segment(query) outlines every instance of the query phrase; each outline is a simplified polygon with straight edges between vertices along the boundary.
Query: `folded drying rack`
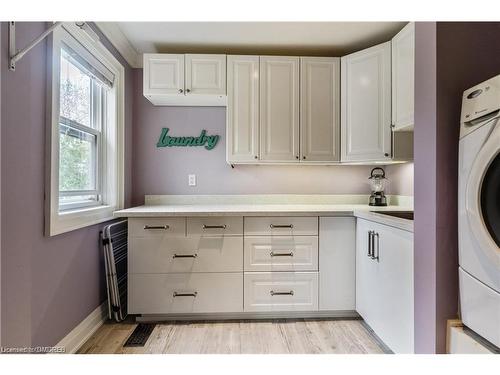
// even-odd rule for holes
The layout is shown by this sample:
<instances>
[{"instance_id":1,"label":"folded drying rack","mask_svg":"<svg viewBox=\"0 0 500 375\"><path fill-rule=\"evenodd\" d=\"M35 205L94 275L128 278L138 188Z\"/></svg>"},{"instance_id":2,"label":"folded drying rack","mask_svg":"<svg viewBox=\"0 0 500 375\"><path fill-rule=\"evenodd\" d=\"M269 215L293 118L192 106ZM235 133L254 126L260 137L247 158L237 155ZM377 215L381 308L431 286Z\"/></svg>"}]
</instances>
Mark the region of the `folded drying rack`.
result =
<instances>
[{"instance_id":1,"label":"folded drying rack","mask_svg":"<svg viewBox=\"0 0 500 375\"><path fill-rule=\"evenodd\" d=\"M127 241L128 234L127 221L124 220L119 222L108 225L103 229L102 236L107 289L108 303L108 317L118 322L123 321L127 315L127 254L128 250Z\"/></svg>"}]
</instances>

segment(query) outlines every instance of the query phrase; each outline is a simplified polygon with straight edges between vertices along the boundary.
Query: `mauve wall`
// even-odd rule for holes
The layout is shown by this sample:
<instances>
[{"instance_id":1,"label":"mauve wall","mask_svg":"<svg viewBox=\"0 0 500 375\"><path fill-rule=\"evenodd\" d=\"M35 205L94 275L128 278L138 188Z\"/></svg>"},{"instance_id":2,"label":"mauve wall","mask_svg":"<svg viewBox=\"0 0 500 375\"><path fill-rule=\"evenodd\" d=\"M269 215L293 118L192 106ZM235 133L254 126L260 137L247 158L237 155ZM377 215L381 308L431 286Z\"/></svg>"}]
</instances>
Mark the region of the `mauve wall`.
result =
<instances>
[{"instance_id":1,"label":"mauve wall","mask_svg":"<svg viewBox=\"0 0 500 375\"><path fill-rule=\"evenodd\" d=\"M368 179L371 167L363 166L237 166L233 169L226 163L225 150L225 107L154 107L142 94L142 69L133 69L138 89L135 93L133 145L134 152L133 165L133 204L143 204L145 194L369 194ZM208 151L201 147L185 148L156 148L162 126L170 128L169 135L196 136L205 128L208 134L219 134L221 138L215 149ZM388 168L388 176L391 182L387 191L392 194L413 195L413 170L411 165L394 165ZM193 187L188 186L188 174L197 174L197 186Z\"/></svg>"},{"instance_id":2,"label":"mauve wall","mask_svg":"<svg viewBox=\"0 0 500 375\"><path fill-rule=\"evenodd\" d=\"M436 163L436 23L427 23L417 22L415 30L415 120L414 143L415 179L414 209L415 213L414 230L414 287L415 353L435 353L436 349L436 206L436 182L437 178Z\"/></svg>"},{"instance_id":3,"label":"mauve wall","mask_svg":"<svg viewBox=\"0 0 500 375\"><path fill-rule=\"evenodd\" d=\"M98 243L98 234L104 223L49 238L44 236L44 179L46 80L47 61L45 41L36 46L17 64L15 73L7 70L8 38L7 23L3 22L1 26L1 77L2 122L1 135L1 209L2 236L1 240L2 292L2 345L10 346L54 345L105 300L105 295L102 256ZM130 174L132 114L132 70L127 65L126 88L126 202L130 203L131 178ZM26 45L46 29L46 23L16 23L16 43L20 46Z\"/></svg>"},{"instance_id":4,"label":"mauve wall","mask_svg":"<svg viewBox=\"0 0 500 375\"><path fill-rule=\"evenodd\" d=\"M461 99L464 90L500 73L500 22L475 23L471 22L417 23L416 36L415 154L415 329L416 351L422 353L444 353L446 345L446 320L458 316L458 236L457 211L458 151Z\"/></svg>"}]
</instances>

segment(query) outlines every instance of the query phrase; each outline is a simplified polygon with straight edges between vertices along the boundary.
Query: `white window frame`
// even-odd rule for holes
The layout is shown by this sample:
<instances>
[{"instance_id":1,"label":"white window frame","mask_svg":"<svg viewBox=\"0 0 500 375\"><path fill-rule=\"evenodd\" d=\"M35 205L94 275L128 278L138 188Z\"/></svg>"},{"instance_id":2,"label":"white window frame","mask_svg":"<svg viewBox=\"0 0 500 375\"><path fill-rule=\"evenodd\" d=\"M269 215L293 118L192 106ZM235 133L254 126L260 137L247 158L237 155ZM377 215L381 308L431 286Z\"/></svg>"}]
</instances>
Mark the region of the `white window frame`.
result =
<instances>
[{"instance_id":1,"label":"white window frame","mask_svg":"<svg viewBox=\"0 0 500 375\"><path fill-rule=\"evenodd\" d=\"M62 27L55 30L48 41L48 69L47 134L45 206L45 231L47 236L52 236L107 221L113 218L113 212L123 208L124 204L124 108L125 92L124 88L125 70L123 66L100 41L94 39L88 34L73 23L64 23ZM101 165L104 170L98 171L101 181L102 200L99 205L82 207L60 211L59 204L59 141L60 71L61 49L65 43L78 53L78 48L83 48L89 52L115 75L113 87L107 94L108 109L107 114L107 123L117 125L102 128Z\"/></svg>"}]
</instances>

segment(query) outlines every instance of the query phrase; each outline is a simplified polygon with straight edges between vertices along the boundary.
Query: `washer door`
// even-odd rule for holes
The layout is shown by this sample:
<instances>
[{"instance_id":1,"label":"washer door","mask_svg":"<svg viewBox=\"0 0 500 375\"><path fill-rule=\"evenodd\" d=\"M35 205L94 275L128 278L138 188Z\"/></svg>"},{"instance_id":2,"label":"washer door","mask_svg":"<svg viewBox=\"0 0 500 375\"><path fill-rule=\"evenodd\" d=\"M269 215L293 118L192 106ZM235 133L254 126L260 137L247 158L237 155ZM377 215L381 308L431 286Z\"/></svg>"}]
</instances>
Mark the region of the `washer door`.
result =
<instances>
[{"instance_id":1,"label":"washer door","mask_svg":"<svg viewBox=\"0 0 500 375\"><path fill-rule=\"evenodd\" d=\"M487 169L483 179L480 195L481 211L483 220L490 235L499 248L500 246L500 153L498 153Z\"/></svg>"},{"instance_id":2,"label":"washer door","mask_svg":"<svg viewBox=\"0 0 500 375\"><path fill-rule=\"evenodd\" d=\"M467 184L466 199L466 209L470 227L473 234L480 248L500 271L500 124L498 119L495 119L496 124L492 128L491 134L487 139L478 154L472 166L469 180Z\"/></svg>"}]
</instances>

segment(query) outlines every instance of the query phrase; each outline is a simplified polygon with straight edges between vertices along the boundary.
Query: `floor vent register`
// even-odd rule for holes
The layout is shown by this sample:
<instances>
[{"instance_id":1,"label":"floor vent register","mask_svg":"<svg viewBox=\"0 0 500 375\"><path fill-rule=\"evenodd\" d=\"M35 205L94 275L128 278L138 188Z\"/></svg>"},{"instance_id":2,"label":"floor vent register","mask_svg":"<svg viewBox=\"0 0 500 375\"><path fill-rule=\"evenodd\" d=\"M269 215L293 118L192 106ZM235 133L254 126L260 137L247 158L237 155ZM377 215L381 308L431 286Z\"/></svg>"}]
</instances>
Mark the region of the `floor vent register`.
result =
<instances>
[{"instance_id":1,"label":"floor vent register","mask_svg":"<svg viewBox=\"0 0 500 375\"><path fill-rule=\"evenodd\" d=\"M156 325L157 324L153 324L139 323L127 340L123 346L126 347L143 347L146 343Z\"/></svg>"}]
</instances>

